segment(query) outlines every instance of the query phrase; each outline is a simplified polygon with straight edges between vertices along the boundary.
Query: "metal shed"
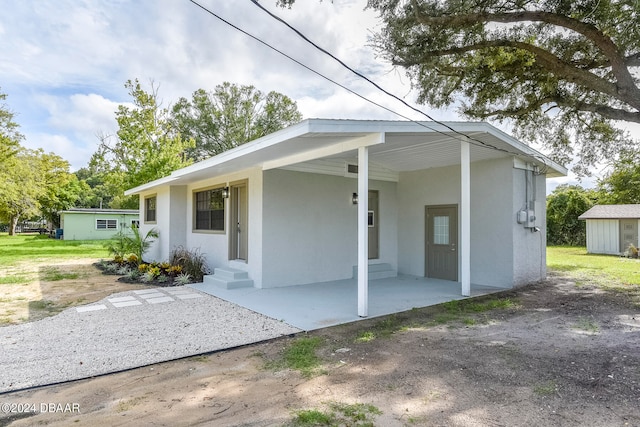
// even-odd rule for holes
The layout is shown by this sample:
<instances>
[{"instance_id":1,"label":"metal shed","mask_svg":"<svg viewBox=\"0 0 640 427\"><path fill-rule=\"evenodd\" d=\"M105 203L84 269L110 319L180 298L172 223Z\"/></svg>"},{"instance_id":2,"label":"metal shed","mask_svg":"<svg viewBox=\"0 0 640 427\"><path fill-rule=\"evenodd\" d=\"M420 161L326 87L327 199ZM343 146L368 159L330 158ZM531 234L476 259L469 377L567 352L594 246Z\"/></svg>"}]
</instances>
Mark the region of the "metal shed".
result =
<instances>
[{"instance_id":1,"label":"metal shed","mask_svg":"<svg viewBox=\"0 0 640 427\"><path fill-rule=\"evenodd\" d=\"M639 247L638 232L640 221L640 204L621 204L619 205L597 205L593 207L580 216L579 220L586 220L587 253L622 255L632 246Z\"/></svg>"}]
</instances>

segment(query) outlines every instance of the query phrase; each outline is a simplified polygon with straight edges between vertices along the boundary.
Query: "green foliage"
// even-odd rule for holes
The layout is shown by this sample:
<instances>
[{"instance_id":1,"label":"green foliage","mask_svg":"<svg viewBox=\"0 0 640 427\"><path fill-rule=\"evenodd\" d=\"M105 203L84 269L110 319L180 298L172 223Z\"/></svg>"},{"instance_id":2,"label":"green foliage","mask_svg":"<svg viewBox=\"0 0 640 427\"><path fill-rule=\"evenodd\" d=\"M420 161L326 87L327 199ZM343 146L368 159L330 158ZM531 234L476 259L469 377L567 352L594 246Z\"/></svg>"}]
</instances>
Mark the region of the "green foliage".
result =
<instances>
[{"instance_id":1,"label":"green foliage","mask_svg":"<svg viewBox=\"0 0 640 427\"><path fill-rule=\"evenodd\" d=\"M57 281L71 279L76 279L79 277L79 273L75 272L61 272L58 268L54 267L44 268L41 275L41 279L45 281Z\"/></svg>"},{"instance_id":2,"label":"green foliage","mask_svg":"<svg viewBox=\"0 0 640 427\"><path fill-rule=\"evenodd\" d=\"M22 150L4 162L4 166L0 171L0 206L0 219L9 222L9 232L12 236L15 232L15 228L20 218L28 218L37 215L39 211L39 204L38 199L42 192L39 183L39 176L37 172L39 168L37 153L30 150Z\"/></svg>"},{"instance_id":3,"label":"green foliage","mask_svg":"<svg viewBox=\"0 0 640 427\"><path fill-rule=\"evenodd\" d=\"M0 194L0 220L4 220L10 223L9 231L12 235L20 218L30 218L42 213L48 219L55 223L59 222L57 211L72 207L79 196L81 189L74 175L69 173L69 163L53 153L45 153L42 149L34 150L23 149L4 162L4 166L0 171L0 186L3 190Z\"/></svg>"},{"instance_id":4,"label":"green foliage","mask_svg":"<svg viewBox=\"0 0 640 427\"><path fill-rule=\"evenodd\" d=\"M473 299L469 299L450 301L442 304L442 306L447 312L460 314L465 313L481 313L492 310L513 308L517 305L510 298L500 298L498 299L479 300Z\"/></svg>"},{"instance_id":5,"label":"green foliage","mask_svg":"<svg viewBox=\"0 0 640 427\"><path fill-rule=\"evenodd\" d=\"M287 425L296 427L315 426L335 426L374 427L373 418L383 413L376 406L362 403L349 404L338 402L328 402L328 411L321 411L316 409L296 411L293 421Z\"/></svg>"},{"instance_id":6,"label":"green foliage","mask_svg":"<svg viewBox=\"0 0 640 427\"><path fill-rule=\"evenodd\" d=\"M15 155L18 151L20 147L20 141L24 138L23 135L18 132L19 125L14 120L14 114L5 103L7 95L1 92L0 93L0 165Z\"/></svg>"},{"instance_id":7,"label":"green foliage","mask_svg":"<svg viewBox=\"0 0 640 427\"><path fill-rule=\"evenodd\" d=\"M592 190L586 190L577 185L559 185L547 198L547 240L550 245L573 245L577 246L586 244L586 226L585 221L578 220L578 217L592 207L596 202L598 197L597 193Z\"/></svg>"},{"instance_id":8,"label":"green foliage","mask_svg":"<svg viewBox=\"0 0 640 427\"><path fill-rule=\"evenodd\" d=\"M267 364L267 368L274 369L278 369L287 368L300 371L304 377L309 378L315 374L320 365L320 360L316 352L323 342L322 338L318 337L303 337L295 340L290 343L284 351L280 360L273 362Z\"/></svg>"},{"instance_id":9,"label":"green foliage","mask_svg":"<svg viewBox=\"0 0 640 427\"><path fill-rule=\"evenodd\" d=\"M130 249L126 240L125 239L126 236L123 232L119 232L113 236L113 238L105 242L104 241L104 246L107 251L111 255L115 258L119 259L123 259L126 255L130 253Z\"/></svg>"},{"instance_id":10,"label":"green foliage","mask_svg":"<svg viewBox=\"0 0 640 427\"><path fill-rule=\"evenodd\" d=\"M120 105L115 115L119 128L115 136L102 135L99 149L90 159L89 169L100 177L107 192L113 197L109 205L114 208L138 208L138 197L124 197L125 190L168 175L173 171L191 164L190 160L184 159L183 152L194 144L192 140L184 140L170 123L168 110L161 107L158 99L157 88L152 85L151 92L146 92L137 80L127 81L125 85L133 101L133 107Z\"/></svg>"},{"instance_id":11,"label":"green foliage","mask_svg":"<svg viewBox=\"0 0 640 427\"><path fill-rule=\"evenodd\" d=\"M47 154L40 151L40 168L38 172L42 188L42 192L38 198L42 214L45 218L53 223L56 228L60 226L60 221L59 212L75 206L76 201L80 198L80 194L84 191L85 187L80 183L75 175L69 172L70 165L67 161L52 153Z\"/></svg>"},{"instance_id":12,"label":"green foliage","mask_svg":"<svg viewBox=\"0 0 640 427\"><path fill-rule=\"evenodd\" d=\"M272 91L265 95L253 86L240 86L226 82L209 92L203 89L195 90L190 101L183 97L172 107L172 122L174 126L183 137L195 140L195 147L186 148L187 158L197 161L207 158L301 121L303 116L297 109L297 104L285 95Z\"/></svg>"},{"instance_id":13,"label":"green foliage","mask_svg":"<svg viewBox=\"0 0 640 427\"><path fill-rule=\"evenodd\" d=\"M573 155L578 157L576 172L589 174L589 166L633 145L631 138L614 125L616 121L640 122L640 89L636 75L640 62L640 50L637 42L640 38L640 10L636 3L625 0L602 1L588 0L567 1L545 0L533 2L526 0L424 0L420 1L368 0L368 6L379 12L384 25L372 42L380 54L395 65L405 68L418 92L418 101L435 107L458 106L462 114L473 119L492 120L512 124L519 138L544 145L559 162L567 164ZM279 4L290 5L293 0L280 0Z\"/></svg>"},{"instance_id":14,"label":"green foliage","mask_svg":"<svg viewBox=\"0 0 640 427\"><path fill-rule=\"evenodd\" d=\"M186 273L179 273L175 278L175 283L178 285L184 285L188 284L192 282L192 278L190 274Z\"/></svg>"},{"instance_id":15,"label":"green foliage","mask_svg":"<svg viewBox=\"0 0 640 427\"><path fill-rule=\"evenodd\" d=\"M127 261L134 265L137 265L142 262L144 253L148 250L154 240L158 238L158 233L155 228L151 229L144 236L137 226L133 225L131 227L132 236L122 232L117 233L114 238L108 241L104 244L109 253L117 260L123 260L128 257Z\"/></svg>"},{"instance_id":16,"label":"green foliage","mask_svg":"<svg viewBox=\"0 0 640 427\"><path fill-rule=\"evenodd\" d=\"M205 256L198 248L190 250L180 246L173 249L170 255L170 259L169 261L171 265L180 267L185 276L184 280L192 280L196 282L202 282L204 275L208 273Z\"/></svg>"},{"instance_id":17,"label":"green foliage","mask_svg":"<svg viewBox=\"0 0 640 427\"><path fill-rule=\"evenodd\" d=\"M137 263L142 262L144 253L148 250L155 239L159 237L158 231L154 228L150 229L144 236L137 226L133 225L131 228L133 235L131 236L125 236L125 245L130 249L129 253L135 255L135 262Z\"/></svg>"},{"instance_id":18,"label":"green foliage","mask_svg":"<svg viewBox=\"0 0 640 427\"><path fill-rule=\"evenodd\" d=\"M550 396L556 394L558 390L558 386L555 381L551 380L535 385L533 389L534 393L542 397Z\"/></svg>"},{"instance_id":19,"label":"green foliage","mask_svg":"<svg viewBox=\"0 0 640 427\"><path fill-rule=\"evenodd\" d=\"M635 150L623 154L613 163L612 170L603 178L598 183L598 187L602 195L600 203L605 204L636 204L640 203L640 151Z\"/></svg>"},{"instance_id":20,"label":"green foliage","mask_svg":"<svg viewBox=\"0 0 640 427\"><path fill-rule=\"evenodd\" d=\"M314 410L301 410L296 413L295 417L290 425L293 426L326 426L337 425L337 421L333 415L318 410L312 409Z\"/></svg>"}]
</instances>

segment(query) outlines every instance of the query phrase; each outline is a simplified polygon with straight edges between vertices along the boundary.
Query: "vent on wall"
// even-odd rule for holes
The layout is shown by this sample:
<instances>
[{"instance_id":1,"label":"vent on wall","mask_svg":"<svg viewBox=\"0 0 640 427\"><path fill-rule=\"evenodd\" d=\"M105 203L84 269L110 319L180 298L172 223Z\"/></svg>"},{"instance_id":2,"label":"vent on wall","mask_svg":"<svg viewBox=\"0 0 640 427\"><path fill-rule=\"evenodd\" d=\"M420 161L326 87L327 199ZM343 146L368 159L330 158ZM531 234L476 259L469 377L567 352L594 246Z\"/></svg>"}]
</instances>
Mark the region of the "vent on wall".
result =
<instances>
[{"instance_id":1,"label":"vent on wall","mask_svg":"<svg viewBox=\"0 0 640 427\"><path fill-rule=\"evenodd\" d=\"M357 174L358 172L358 165L354 164L347 164L347 171L348 173Z\"/></svg>"}]
</instances>

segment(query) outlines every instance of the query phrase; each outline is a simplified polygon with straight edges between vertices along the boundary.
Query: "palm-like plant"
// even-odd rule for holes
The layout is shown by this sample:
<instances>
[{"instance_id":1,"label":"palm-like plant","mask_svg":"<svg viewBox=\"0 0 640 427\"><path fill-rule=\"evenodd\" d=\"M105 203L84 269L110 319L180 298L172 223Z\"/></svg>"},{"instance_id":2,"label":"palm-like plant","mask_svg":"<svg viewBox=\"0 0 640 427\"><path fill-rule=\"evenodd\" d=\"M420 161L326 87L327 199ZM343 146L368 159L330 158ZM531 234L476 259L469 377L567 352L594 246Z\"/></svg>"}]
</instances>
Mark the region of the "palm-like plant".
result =
<instances>
[{"instance_id":1,"label":"palm-like plant","mask_svg":"<svg viewBox=\"0 0 640 427\"><path fill-rule=\"evenodd\" d=\"M152 243L159 235L158 231L154 228L150 230L143 236L140 230L137 226L133 225L131 227L134 236L128 236L124 239L126 243L128 250L127 252L136 255L138 264L142 262L143 254L148 250Z\"/></svg>"}]
</instances>

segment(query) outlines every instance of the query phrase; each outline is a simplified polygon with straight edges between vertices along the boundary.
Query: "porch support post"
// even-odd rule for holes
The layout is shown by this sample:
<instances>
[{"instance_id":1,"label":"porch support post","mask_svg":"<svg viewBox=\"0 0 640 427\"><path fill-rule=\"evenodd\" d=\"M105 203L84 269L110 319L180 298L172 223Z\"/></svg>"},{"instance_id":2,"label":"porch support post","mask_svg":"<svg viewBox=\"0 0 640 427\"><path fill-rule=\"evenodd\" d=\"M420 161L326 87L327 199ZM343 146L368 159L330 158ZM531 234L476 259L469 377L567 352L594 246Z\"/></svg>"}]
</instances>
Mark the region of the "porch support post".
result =
<instances>
[{"instance_id":1,"label":"porch support post","mask_svg":"<svg viewBox=\"0 0 640 427\"><path fill-rule=\"evenodd\" d=\"M470 202L470 147L465 137L460 140L461 146L461 192L460 211L461 221L460 226L461 234L460 245L461 281L461 292L463 296L471 296L470 281Z\"/></svg>"},{"instance_id":2,"label":"porch support post","mask_svg":"<svg viewBox=\"0 0 640 427\"><path fill-rule=\"evenodd\" d=\"M358 215L358 316L362 317L368 317L368 146L360 146L358 149L358 203L357 207Z\"/></svg>"}]
</instances>

